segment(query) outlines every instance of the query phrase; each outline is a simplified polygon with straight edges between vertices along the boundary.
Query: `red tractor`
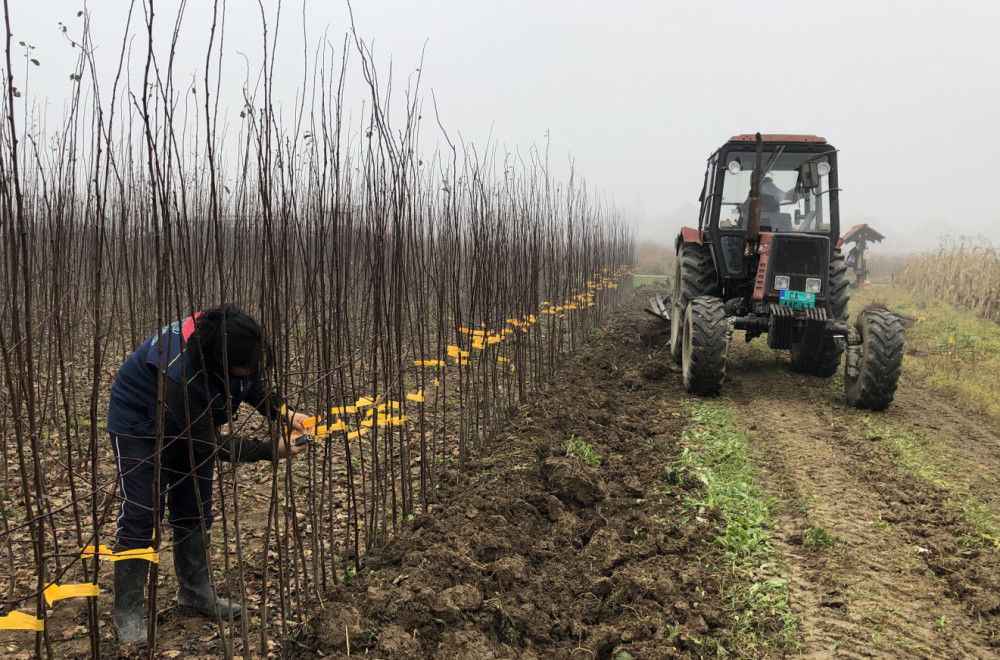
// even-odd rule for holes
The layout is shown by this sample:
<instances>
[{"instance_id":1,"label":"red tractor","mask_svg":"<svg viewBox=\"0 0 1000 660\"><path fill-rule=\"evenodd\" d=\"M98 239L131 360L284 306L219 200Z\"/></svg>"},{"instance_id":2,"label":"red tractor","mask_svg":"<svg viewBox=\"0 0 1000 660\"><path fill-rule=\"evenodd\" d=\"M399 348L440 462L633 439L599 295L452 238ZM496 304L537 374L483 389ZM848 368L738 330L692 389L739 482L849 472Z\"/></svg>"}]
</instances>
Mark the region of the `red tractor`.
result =
<instances>
[{"instance_id":1,"label":"red tractor","mask_svg":"<svg viewBox=\"0 0 1000 660\"><path fill-rule=\"evenodd\" d=\"M682 367L685 386L690 393L708 396L719 394L724 380L728 350L734 331L743 330L747 342L766 333L769 348L788 349L794 370L826 378L836 373L846 350L844 379L848 402L855 407L880 410L891 404L897 387L903 355L903 333L899 321L889 310L871 309L862 312L853 325L848 324L848 281L844 259L840 252L837 151L822 137L800 135L762 135L736 135L710 156L701 198L699 228L683 227L676 240L677 258L673 294L668 304L654 300L654 314L671 322L671 355Z\"/></svg>"}]
</instances>

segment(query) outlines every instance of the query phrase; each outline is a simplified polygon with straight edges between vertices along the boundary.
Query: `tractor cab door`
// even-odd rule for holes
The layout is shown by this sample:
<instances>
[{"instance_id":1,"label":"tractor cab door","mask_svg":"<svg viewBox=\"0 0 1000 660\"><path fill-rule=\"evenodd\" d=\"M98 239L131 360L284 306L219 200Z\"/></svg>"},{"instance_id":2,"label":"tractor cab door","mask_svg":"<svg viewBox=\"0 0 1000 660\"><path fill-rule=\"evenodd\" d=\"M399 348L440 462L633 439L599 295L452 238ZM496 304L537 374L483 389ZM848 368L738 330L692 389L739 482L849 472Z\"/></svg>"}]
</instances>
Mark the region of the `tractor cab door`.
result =
<instances>
[{"instance_id":1,"label":"tractor cab door","mask_svg":"<svg viewBox=\"0 0 1000 660\"><path fill-rule=\"evenodd\" d=\"M752 156L745 153L730 153L722 156L722 165L718 169L714 184L717 199L716 226L712 227L713 245L719 267L721 277L725 279L744 279L747 275L747 261L745 254L748 209L746 203L749 191L753 165Z\"/></svg>"},{"instance_id":2,"label":"tractor cab door","mask_svg":"<svg viewBox=\"0 0 1000 660\"><path fill-rule=\"evenodd\" d=\"M724 165L720 167L719 153L715 152L708 160L708 168L705 173L705 183L701 191L701 213L698 225L704 235L712 236L710 246L715 259L715 266L720 278L743 277L746 273L746 259L743 255L743 247L746 243L746 221L741 228L733 225L716 226L721 213L727 213L727 208L720 203L724 200L723 186L726 170Z\"/></svg>"},{"instance_id":3,"label":"tractor cab door","mask_svg":"<svg viewBox=\"0 0 1000 660\"><path fill-rule=\"evenodd\" d=\"M740 230L730 231L731 227L721 232L715 225L720 213L720 203L723 198L722 186L724 182L725 168L719 166L719 153L717 152L709 159L701 199L701 208L699 226L703 235L711 236L710 248L714 254L716 267L720 278L740 277L745 273L746 267L743 251L746 225Z\"/></svg>"}]
</instances>

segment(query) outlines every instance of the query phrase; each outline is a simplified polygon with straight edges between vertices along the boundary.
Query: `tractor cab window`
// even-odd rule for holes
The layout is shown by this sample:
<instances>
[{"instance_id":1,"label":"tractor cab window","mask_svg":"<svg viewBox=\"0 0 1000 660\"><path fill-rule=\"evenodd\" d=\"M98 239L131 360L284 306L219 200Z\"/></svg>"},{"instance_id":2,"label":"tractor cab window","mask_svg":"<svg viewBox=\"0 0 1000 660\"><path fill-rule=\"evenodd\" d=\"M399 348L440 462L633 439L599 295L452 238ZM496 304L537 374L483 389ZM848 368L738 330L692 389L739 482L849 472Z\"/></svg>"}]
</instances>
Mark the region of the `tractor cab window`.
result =
<instances>
[{"instance_id":1,"label":"tractor cab window","mask_svg":"<svg viewBox=\"0 0 1000 660\"><path fill-rule=\"evenodd\" d=\"M780 148L764 152L762 161L764 169L761 181L761 231L819 233L828 234L830 230L829 183L830 164L827 157L813 154L791 153ZM749 200L755 153L749 152L730 152L727 156L718 227L723 230L741 230L746 228L749 211Z\"/></svg>"}]
</instances>

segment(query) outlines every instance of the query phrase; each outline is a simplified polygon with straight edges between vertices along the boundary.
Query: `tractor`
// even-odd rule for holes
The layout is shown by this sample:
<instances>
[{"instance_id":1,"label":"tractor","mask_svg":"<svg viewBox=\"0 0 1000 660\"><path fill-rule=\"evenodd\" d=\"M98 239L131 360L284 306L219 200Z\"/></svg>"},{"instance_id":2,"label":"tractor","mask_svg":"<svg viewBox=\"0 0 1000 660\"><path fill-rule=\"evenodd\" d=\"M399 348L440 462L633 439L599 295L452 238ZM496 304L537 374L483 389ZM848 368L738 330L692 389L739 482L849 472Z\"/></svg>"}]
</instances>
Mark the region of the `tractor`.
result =
<instances>
[{"instance_id":1,"label":"tractor","mask_svg":"<svg viewBox=\"0 0 1000 660\"><path fill-rule=\"evenodd\" d=\"M791 366L795 371L830 378L843 363L847 403L858 408L883 410L894 400L903 356L903 327L891 310L870 308L862 312L853 324L848 324L848 280L844 258L840 252L837 150L823 138L809 135L763 135L759 133L734 136L709 157L702 193L698 228L682 227L676 239L676 268L672 295L667 300L653 299L651 313L670 323L670 348L673 359L681 366L686 390L694 395L713 396L721 393L730 343L736 330L744 330L746 342L766 334L769 348L789 350Z\"/></svg>"}]
</instances>

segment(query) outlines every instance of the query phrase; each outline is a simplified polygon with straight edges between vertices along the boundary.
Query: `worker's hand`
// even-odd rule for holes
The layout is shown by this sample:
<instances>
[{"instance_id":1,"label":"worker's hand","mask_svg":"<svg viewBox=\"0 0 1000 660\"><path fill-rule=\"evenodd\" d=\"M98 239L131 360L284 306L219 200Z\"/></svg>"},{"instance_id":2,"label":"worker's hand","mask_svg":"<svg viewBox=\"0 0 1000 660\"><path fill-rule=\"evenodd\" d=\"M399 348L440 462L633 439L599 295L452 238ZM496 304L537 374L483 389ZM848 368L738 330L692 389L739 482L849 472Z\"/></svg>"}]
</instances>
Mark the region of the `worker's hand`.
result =
<instances>
[{"instance_id":1,"label":"worker's hand","mask_svg":"<svg viewBox=\"0 0 1000 660\"><path fill-rule=\"evenodd\" d=\"M300 445L295 444L295 439L303 434L294 431L288 438L284 433L280 435L275 444L275 454L279 459L292 457L306 450L308 443L304 443Z\"/></svg>"},{"instance_id":2,"label":"worker's hand","mask_svg":"<svg viewBox=\"0 0 1000 660\"><path fill-rule=\"evenodd\" d=\"M287 417L288 422L292 429L301 433L307 433L308 429L303 424L304 421L312 418L312 416L304 413L292 411L288 411Z\"/></svg>"}]
</instances>

